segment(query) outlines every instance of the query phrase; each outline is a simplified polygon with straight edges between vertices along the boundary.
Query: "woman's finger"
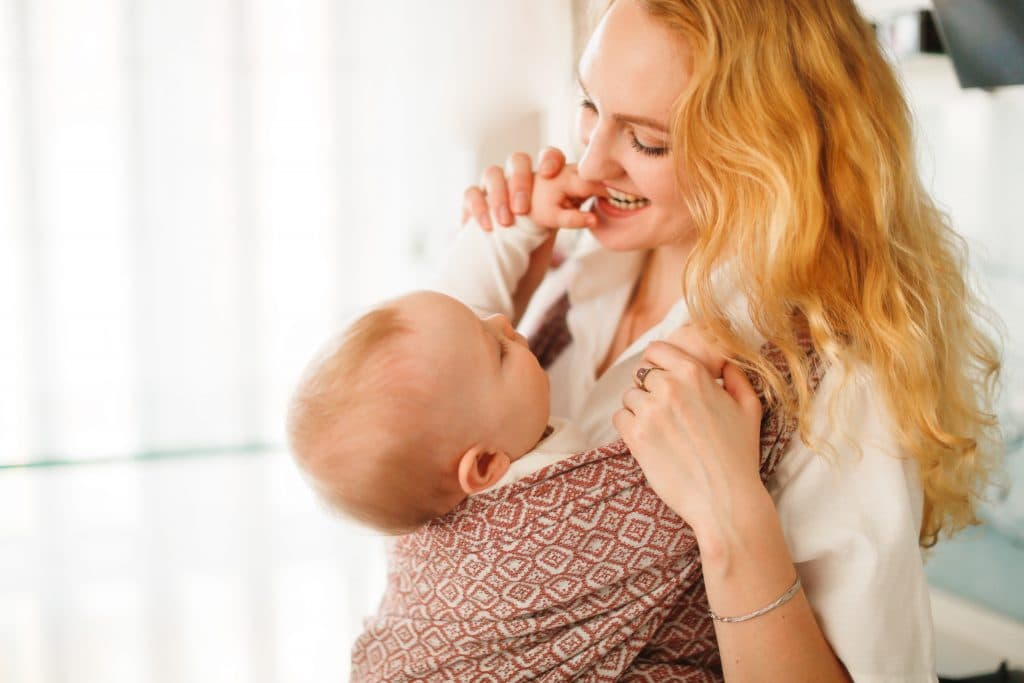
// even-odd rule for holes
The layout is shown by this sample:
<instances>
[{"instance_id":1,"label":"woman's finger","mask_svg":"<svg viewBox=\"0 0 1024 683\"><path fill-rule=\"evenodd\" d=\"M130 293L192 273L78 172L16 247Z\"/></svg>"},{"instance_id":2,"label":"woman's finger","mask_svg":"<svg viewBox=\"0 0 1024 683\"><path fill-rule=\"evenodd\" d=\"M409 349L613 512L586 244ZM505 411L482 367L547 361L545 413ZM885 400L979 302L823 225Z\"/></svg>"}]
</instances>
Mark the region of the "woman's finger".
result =
<instances>
[{"instance_id":1,"label":"woman's finger","mask_svg":"<svg viewBox=\"0 0 1024 683\"><path fill-rule=\"evenodd\" d=\"M495 166L490 166L483 172L482 185L486 194L487 202L491 212L500 225L507 226L513 225L514 219L509 207L508 190L507 182L502 168Z\"/></svg>"},{"instance_id":2,"label":"woman's finger","mask_svg":"<svg viewBox=\"0 0 1024 683\"><path fill-rule=\"evenodd\" d=\"M762 412L762 404L754 388L746 374L740 367L732 363L726 363L723 374L724 388L737 403L745 414L760 419Z\"/></svg>"},{"instance_id":3,"label":"woman's finger","mask_svg":"<svg viewBox=\"0 0 1024 683\"><path fill-rule=\"evenodd\" d=\"M703 365L701 361L675 346L664 341L655 341L648 345L643 356L643 362L648 365L657 366L664 369L681 380L689 386L693 386L703 382L713 383L714 378L710 370Z\"/></svg>"},{"instance_id":4,"label":"woman's finger","mask_svg":"<svg viewBox=\"0 0 1024 683\"><path fill-rule=\"evenodd\" d=\"M614 413L612 417L612 423L616 430L622 438L628 442L632 437L634 427L636 423L636 416L626 408L621 408Z\"/></svg>"},{"instance_id":5,"label":"woman's finger","mask_svg":"<svg viewBox=\"0 0 1024 683\"><path fill-rule=\"evenodd\" d=\"M543 177L548 179L553 178L559 174L565 165L565 155L560 149L553 147L544 147L538 155L538 173Z\"/></svg>"},{"instance_id":6,"label":"woman's finger","mask_svg":"<svg viewBox=\"0 0 1024 683\"><path fill-rule=\"evenodd\" d=\"M665 373L665 369L647 365L636 366L638 367L633 372L633 386L650 393L651 382L658 373Z\"/></svg>"},{"instance_id":7,"label":"woman's finger","mask_svg":"<svg viewBox=\"0 0 1024 683\"><path fill-rule=\"evenodd\" d=\"M475 218L480 227L486 231L491 231L492 227L490 219L489 210L484 193L478 186L472 186L467 188L464 194L462 213L462 223L465 224L470 217Z\"/></svg>"},{"instance_id":8,"label":"woman's finger","mask_svg":"<svg viewBox=\"0 0 1024 683\"><path fill-rule=\"evenodd\" d=\"M525 215L530 213L533 181L532 161L528 155L522 152L517 152L510 155L507 160L505 170L511 203L512 212L518 215Z\"/></svg>"},{"instance_id":9,"label":"woman's finger","mask_svg":"<svg viewBox=\"0 0 1024 683\"><path fill-rule=\"evenodd\" d=\"M714 342L706 330L693 324L686 324L676 329L663 340L677 347L700 362L711 374L716 379L722 377L722 371L727 359L721 347Z\"/></svg>"},{"instance_id":10,"label":"woman's finger","mask_svg":"<svg viewBox=\"0 0 1024 683\"><path fill-rule=\"evenodd\" d=\"M623 395L622 401L623 407L630 411L634 415L639 415L642 410L654 400L652 396L644 390L637 388L630 388Z\"/></svg>"}]
</instances>

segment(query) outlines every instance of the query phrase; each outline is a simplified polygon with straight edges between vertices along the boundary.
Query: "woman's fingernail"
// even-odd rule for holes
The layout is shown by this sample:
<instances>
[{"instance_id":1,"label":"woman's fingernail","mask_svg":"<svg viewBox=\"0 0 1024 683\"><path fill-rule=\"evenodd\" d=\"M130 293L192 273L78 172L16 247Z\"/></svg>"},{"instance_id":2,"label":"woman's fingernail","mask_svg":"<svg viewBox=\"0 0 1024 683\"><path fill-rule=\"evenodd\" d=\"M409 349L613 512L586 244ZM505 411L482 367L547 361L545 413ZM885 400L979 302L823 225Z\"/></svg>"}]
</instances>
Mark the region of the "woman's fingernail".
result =
<instances>
[{"instance_id":1,"label":"woman's fingernail","mask_svg":"<svg viewBox=\"0 0 1024 683\"><path fill-rule=\"evenodd\" d=\"M484 211L477 215L476 219L479 225L486 230L491 230L491 225L490 218L488 212Z\"/></svg>"},{"instance_id":2,"label":"woman's fingernail","mask_svg":"<svg viewBox=\"0 0 1024 683\"><path fill-rule=\"evenodd\" d=\"M528 208L528 197L525 191L519 190L521 191L516 192L513 199L513 211L518 214L526 213Z\"/></svg>"},{"instance_id":3,"label":"woman's fingernail","mask_svg":"<svg viewBox=\"0 0 1024 683\"><path fill-rule=\"evenodd\" d=\"M555 168L555 164L552 160L548 159L542 163L540 168L540 172L545 175L549 175L554 172Z\"/></svg>"},{"instance_id":4,"label":"woman's fingernail","mask_svg":"<svg viewBox=\"0 0 1024 683\"><path fill-rule=\"evenodd\" d=\"M498 211L499 221L504 225L508 225L513 222L513 218L508 206L502 205Z\"/></svg>"}]
</instances>

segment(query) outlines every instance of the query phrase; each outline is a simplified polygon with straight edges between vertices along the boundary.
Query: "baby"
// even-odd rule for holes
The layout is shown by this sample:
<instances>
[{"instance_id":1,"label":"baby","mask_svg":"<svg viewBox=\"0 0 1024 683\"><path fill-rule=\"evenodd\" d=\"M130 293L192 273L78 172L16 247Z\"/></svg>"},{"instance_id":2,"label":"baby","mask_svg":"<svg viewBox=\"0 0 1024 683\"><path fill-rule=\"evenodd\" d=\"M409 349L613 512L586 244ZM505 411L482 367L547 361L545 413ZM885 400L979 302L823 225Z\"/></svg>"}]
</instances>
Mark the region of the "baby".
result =
<instances>
[{"instance_id":1,"label":"baby","mask_svg":"<svg viewBox=\"0 0 1024 683\"><path fill-rule=\"evenodd\" d=\"M420 291L394 299L361 316L313 362L295 393L288 420L291 449L321 495L334 507L358 521L387 533L405 533L452 509L468 496L511 481L584 448L580 434L563 420L549 420L549 380L524 339L501 313L479 318L468 306L440 292Z\"/></svg>"},{"instance_id":2,"label":"baby","mask_svg":"<svg viewBox=\"0 0 1024 683\"><path fill-rule=\"evenodd\" d=\"M518 219L516 227L485 232L472 220L456 237L433 289L397 298L363 315L314 360L296 391L289 414L289 435L292 451L318 491L334 507L365 524L389 533L405 533L451 510L469 495L505 484L588 447L580 431L563 420L551 419L548 377L508 319L514 313L513 294L528 269L533 252L555 234L550 227L566 216L560 200L567 191L581 192L593 189L567 167L557 178L535 181L531 217Z\"/></svg>"}]
</instances>

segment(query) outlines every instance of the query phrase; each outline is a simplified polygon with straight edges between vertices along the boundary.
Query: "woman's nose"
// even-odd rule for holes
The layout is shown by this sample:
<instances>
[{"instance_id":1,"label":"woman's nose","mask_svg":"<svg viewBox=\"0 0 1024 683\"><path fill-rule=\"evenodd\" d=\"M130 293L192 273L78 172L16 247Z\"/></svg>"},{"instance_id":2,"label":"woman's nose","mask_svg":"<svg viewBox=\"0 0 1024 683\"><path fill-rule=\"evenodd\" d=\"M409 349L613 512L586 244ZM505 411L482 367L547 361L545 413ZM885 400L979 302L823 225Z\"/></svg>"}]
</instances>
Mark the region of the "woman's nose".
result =
<instances>
[{"instance_id":1,"label":"woman's nose","mask_svg":"<svg viewBox=\"0 0 1024 683\"><path fill-rule=\"evenodd\" d=\"M578 163L577 170L580 177L585 180L598 182L615 177L621 172L621 167L612 155L611 135L612 131L601 125L597 125L590 131L590 135L584 140L585 146L583 154Z\"/></svg>"}]
</instances>

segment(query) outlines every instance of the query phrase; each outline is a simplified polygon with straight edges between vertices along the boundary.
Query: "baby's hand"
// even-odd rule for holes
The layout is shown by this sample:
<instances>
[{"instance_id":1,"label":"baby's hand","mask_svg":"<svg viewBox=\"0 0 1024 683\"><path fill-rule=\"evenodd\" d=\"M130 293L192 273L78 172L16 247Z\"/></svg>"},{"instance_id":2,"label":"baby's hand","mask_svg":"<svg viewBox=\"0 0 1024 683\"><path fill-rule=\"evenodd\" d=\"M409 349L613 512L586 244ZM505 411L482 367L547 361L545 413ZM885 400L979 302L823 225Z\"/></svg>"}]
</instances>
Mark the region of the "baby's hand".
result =
<instances>
[{"instance_id":1,"label":"baby's hand","mask_svg":"<svg viewBox=\"0 0 1024 683\"><path fill-rule=\"evenodd\" d=\"M578 174L576 164L567 164L558 175L550 179L535 174L531 202L530 219L539 226L547 229L564 228L591 228L597 225L597 217L592 213L580 211L579 207L590 197L597 194L604 194L604 189L601 184L582 179Z\"/></svg>"}]
</instances>

